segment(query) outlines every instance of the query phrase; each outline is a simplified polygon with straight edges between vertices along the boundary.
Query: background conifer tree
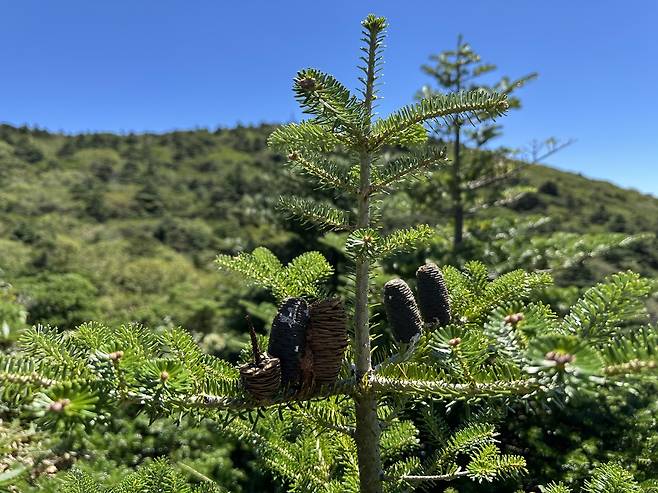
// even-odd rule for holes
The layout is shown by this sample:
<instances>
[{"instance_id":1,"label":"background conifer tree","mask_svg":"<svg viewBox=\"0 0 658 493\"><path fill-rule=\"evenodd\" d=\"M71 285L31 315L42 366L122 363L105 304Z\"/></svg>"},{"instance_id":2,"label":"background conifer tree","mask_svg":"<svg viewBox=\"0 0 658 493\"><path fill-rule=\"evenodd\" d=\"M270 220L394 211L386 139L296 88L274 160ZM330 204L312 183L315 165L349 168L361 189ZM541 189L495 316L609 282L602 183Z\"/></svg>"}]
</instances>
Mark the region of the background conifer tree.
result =
<instances>
[{"instance_id":1,"label":"background conifer tree","mask_svg":"<svg viewBox=\"0 0 658 493\"><path fill-rule=\"evenodd\" d=\"M433 136L442 142L449 143L451 160L449 170L437 174L436 181L440 181L445 187L450 205L449 210L453 220L453 247L456 251L463 239L465 218L480 209L512 203L531 189L521 186L510 186L510 181L521 168L523 163L511 159L513 152L509 149L490 150L487 145L502 134L502 126L485 114L480 114L475 121L456 117L451 120L448 125L431 125ZM430 57L432 63L421 66L424 73L435 79L435 87L425 86L421 89L419 96L424 97L440 94L464 91L494 91L508 96L507 101L510 109L519 109L522 101L512 93L537 77L537 73L531 73L514 80L506 76L491 84L484 82L491 73L497 69L496 65L481 62L481 58L459 34L455 50L446 50ZM553 138L541 142L536 140L526 152L528 162L538 163L572 143L572 140L560 142ZM430 200L436 205L441 203L435 192L429 191Z\"/></svg>"}]
</instances>

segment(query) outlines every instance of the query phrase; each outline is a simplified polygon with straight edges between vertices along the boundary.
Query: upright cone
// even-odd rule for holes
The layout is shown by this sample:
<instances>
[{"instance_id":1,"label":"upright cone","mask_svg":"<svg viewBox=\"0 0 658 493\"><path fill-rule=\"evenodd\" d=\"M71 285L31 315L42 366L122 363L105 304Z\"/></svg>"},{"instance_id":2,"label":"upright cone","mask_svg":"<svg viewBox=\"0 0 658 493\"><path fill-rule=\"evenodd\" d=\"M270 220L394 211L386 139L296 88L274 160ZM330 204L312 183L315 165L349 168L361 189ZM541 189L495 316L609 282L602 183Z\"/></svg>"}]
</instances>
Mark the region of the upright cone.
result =
<instances>
[{"instance_id":1,"label":"upright cone","mask_svg":"<svg viewBox=\"0 0 658 493\"><path fill-rule=\"evenodd\" d=\"M441 326L445 326L450 322L451 316L450 303L449 296L442 273L438 266L433 263L428 263L418 268L416 273L417 281L417 288L420 311L425 322Z\"/></svg>"},{"instance_id":2,"label":"upright cone","mask_svg":"<svg viewBox=\"0 0 658 493\"><path fill-rule=\"evenodd\" d=\"M308 345L311 351L313 360L312 365L314 387L328 386L335 383L342 364L344 354L348 344L347 329L347 317L342 301L338 298L330 298L313 303L310 308L310 323L308 333Z\"/></svg>"},{"instance_id":3,"label":"upright cone","mask_svg":"<svg viewBox=\"0 0 658 493\"><path fill-rule=\"evenodd\" d=\"M398 342L407 343L411 342L422 330L422 322L419 310L412 292L408 285L402 279L395 279L386 283L384 287L384 304L389 322L393 331L395 338Z\"/></svg>"},{"instance_id":4,"label":"upright cone","mask_svg":"<svg viewBox=\"0 0 658 493\"><path fill-rule=\"evenodd\" d=\"M282 304L273 322L268 347L268 354L279 359L281 368L281 383L284 388L297 390L300 380L300 371L301 359L306 343L306 332L309 320L309 307L305 300L298 298L288 298Z\"/></svg>"}]
</instances>

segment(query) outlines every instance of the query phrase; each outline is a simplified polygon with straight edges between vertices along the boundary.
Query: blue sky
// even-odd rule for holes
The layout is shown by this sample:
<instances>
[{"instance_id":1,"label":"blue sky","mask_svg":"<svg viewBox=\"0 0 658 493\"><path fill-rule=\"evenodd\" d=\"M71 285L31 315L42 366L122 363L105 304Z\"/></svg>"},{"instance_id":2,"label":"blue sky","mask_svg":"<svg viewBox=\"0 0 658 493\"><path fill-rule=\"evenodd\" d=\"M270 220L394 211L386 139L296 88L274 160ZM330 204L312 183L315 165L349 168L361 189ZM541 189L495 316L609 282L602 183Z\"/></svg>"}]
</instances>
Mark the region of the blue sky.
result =
<instances>
[{"instance_id":1,"label":"blue sky","mask_svg":"<svg viewBox=\"0 0 658 493\"><path fill-rule=\"evenodd\" d=\"M329 71L353 88L357 74L355 66L359 52L359 21L370 11L390 18L381 114L411 101L415 90L428 81L418 68L430 54L452 47L461 32L485 60L498 64L501 74L516 76L538 70L540 78L521 91L525 109L504 118L506 134L499 143L519 147L548 136L577 139L577 143L551 159L550 164L658 195L658 1L650 0L463 1L272 1L140 0L86 1L0 0L0 121L67 131L164 131L173 129L284 121L300 117L289 87L297 69L312 66Z\"/></svg>"}]
</instances>

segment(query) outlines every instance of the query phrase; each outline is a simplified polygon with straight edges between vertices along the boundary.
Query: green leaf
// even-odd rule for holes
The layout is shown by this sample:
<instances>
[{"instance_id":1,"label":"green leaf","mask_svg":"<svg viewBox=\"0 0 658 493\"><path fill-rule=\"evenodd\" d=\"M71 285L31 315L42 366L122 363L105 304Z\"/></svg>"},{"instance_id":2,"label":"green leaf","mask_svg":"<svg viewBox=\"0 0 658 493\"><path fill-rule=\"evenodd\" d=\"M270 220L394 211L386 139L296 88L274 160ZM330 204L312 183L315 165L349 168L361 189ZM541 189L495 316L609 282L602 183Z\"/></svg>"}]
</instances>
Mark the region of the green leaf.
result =
<instances>
[{"instance_id":1,"label":"green leaf","mask_svg":"<svg viewBox=\"0 0 658 493\"><path fill-rule=\"evenodd\" d=\"M316 296L319 294L317 287L318 282L326 279L333 274L333 269L322 254L315 251L305 253L292 260L283 272L286 288L286 295L296 297L305 295Z\"/></svg>"},{"instance_id":2,"label":"green leaf","mask_svg":"<svg viewBox=\"0 0 658 493\"><path fill-rule=\"evenodd\" d=\"M633 475L619 464L611 463L603 464L595 468L592 474L592 478L586 481L583 489L584 493L641 493L643 490L633 477Z\"/></svg>"},{"instance_id":3,"label":"green leaf","mask_svg":"<svg viewBox=\"0 0 658 493\"><path fill-rule=\"evenodd\" d=\"M551 384L558 383L565 387L567 394L571 394L579 386L584 382L590 380L593 376L602 374L602 361L597 352L583 341L574 336L553 334L536 338L529 343L527 353L528 366L524 369L531 374L535 374L550 379Z\"/></svg>"},{"instance_id":4,"label":"green leaf","mask_svg":"<svg viewBox=\"0 0 658 493\"><path fill-rule=\"evenodd\" d=\"M427 225L418 225L418 226L400 230L382 238L378 246L378 254L382 259L398 253L409 251L419 248L423 244L428 242L436 233L434 229Z\"/></svg>"},{"instance_id":5,"label":"green leaf","mask_svg":"<svg viewBox=\"0 0 658 493\"><path fill-rule=\"evenodd\" d=\"M486 481L491 482L495 480L517 475L526 471L526 463L524 457L513 455L501 455L498 447L494 444L488 444L479 449L467 466L467 471L471 477L479 482Z\"/></svg>"},{"instance_id":6,"label":"green leaf","mask_svg":"<svg viewBox=\"0 0 658 493\"><path fill-rule=\"evenodd\" d=\"M547 485L538 487L542 493L571 493L571 491L565 484L561 482L556 483L552 482Z\"/></svg>"},{"instance_id":7,"label":"green leaf","mask_svg":"<svg viewBox=\"0 0 658 493\"><path fill-rule=\"evenodd\" d=\"M234 257L226 255L217 256L216 262L220 268L236 272L246 277L256 284L270 290L276 298L280 300L287 297L308 296L313 297L319 293L319 284L333 274L333 269L322 254L318 252L307 252L294 259L284 268L280 261L268 249L261 247L250 253L242 253Z\"/></svg>"},{"instance_id":8,"label":"green leaf","mask_svg":"<svg viewBox=\"0 0 658 493\"><path fill-rule=\"evenodd\" d=\"M564 319L563 325L565 330L584 338L595 342L604 341L620 327L632 320L646 319L647 315L645 301L649 295L657 289L657 282L642 278L637 274L629 271L610 276L604 282L590 288L586 292L571 309L569 313Z\"/></svg>"}]
</instances>

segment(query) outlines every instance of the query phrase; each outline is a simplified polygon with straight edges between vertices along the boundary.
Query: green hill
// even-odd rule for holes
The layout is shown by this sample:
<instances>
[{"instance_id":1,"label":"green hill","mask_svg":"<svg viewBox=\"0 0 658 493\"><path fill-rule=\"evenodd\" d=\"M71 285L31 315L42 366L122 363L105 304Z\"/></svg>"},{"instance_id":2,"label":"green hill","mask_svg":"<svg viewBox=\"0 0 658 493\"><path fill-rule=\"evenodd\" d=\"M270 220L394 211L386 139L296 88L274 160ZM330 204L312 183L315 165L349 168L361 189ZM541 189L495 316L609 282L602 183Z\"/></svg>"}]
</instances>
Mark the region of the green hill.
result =
<instances>
[{"instance_id":1,"label":"green hill","mask_svg":"<svg viewBox=\"0 0 658 493\"><path fill-rule=\"evenodd\" d=\"M647 231L658 232L658 198L634 190L624 189L605 181L589 179L581 175L558 170L550 167L538 165L530 165L525 169L523 177L526 182L538 188L539 194L535 195L536 200L529 204L533 210L550 216L560 223L563 229L577 232L596 231L608 231L631 232Z\"/></svg>"},{"instance_id":2,"label":"green hill","mask_svg":"<svg viewBox=\"0 0 658 493\"><path fill-rule=\"evenodd\" d=\"M305 249L327 247L314 241L308 231L292 225L274 211L278 192L320 195L286 171L282 157L269 152L265 142L273 126L173 132L162 134L121 135L97 133L70 136L5 125L0 126L0 276L12 285L29 310L29 323L43 322L69 327L94 316L110 321L137 320L149 325L181 324L193 330L215 334L213 350L232 349L231 329L241 322L245 287L219 276L211 262L218 252L231 253L264 245L286 260ZM658 232L658 199L572 174L541 166L529 166L518 179L539 189L526 197L506 212L511 214L552 216L554 229L583 233L597 231ZM594 262L593 268L605 271L632 266L652 276L658 273L656 244L636 246L631 253ZM445 222L443 217L430 217L434 224Z\"/></svg>"}]
</instances>

